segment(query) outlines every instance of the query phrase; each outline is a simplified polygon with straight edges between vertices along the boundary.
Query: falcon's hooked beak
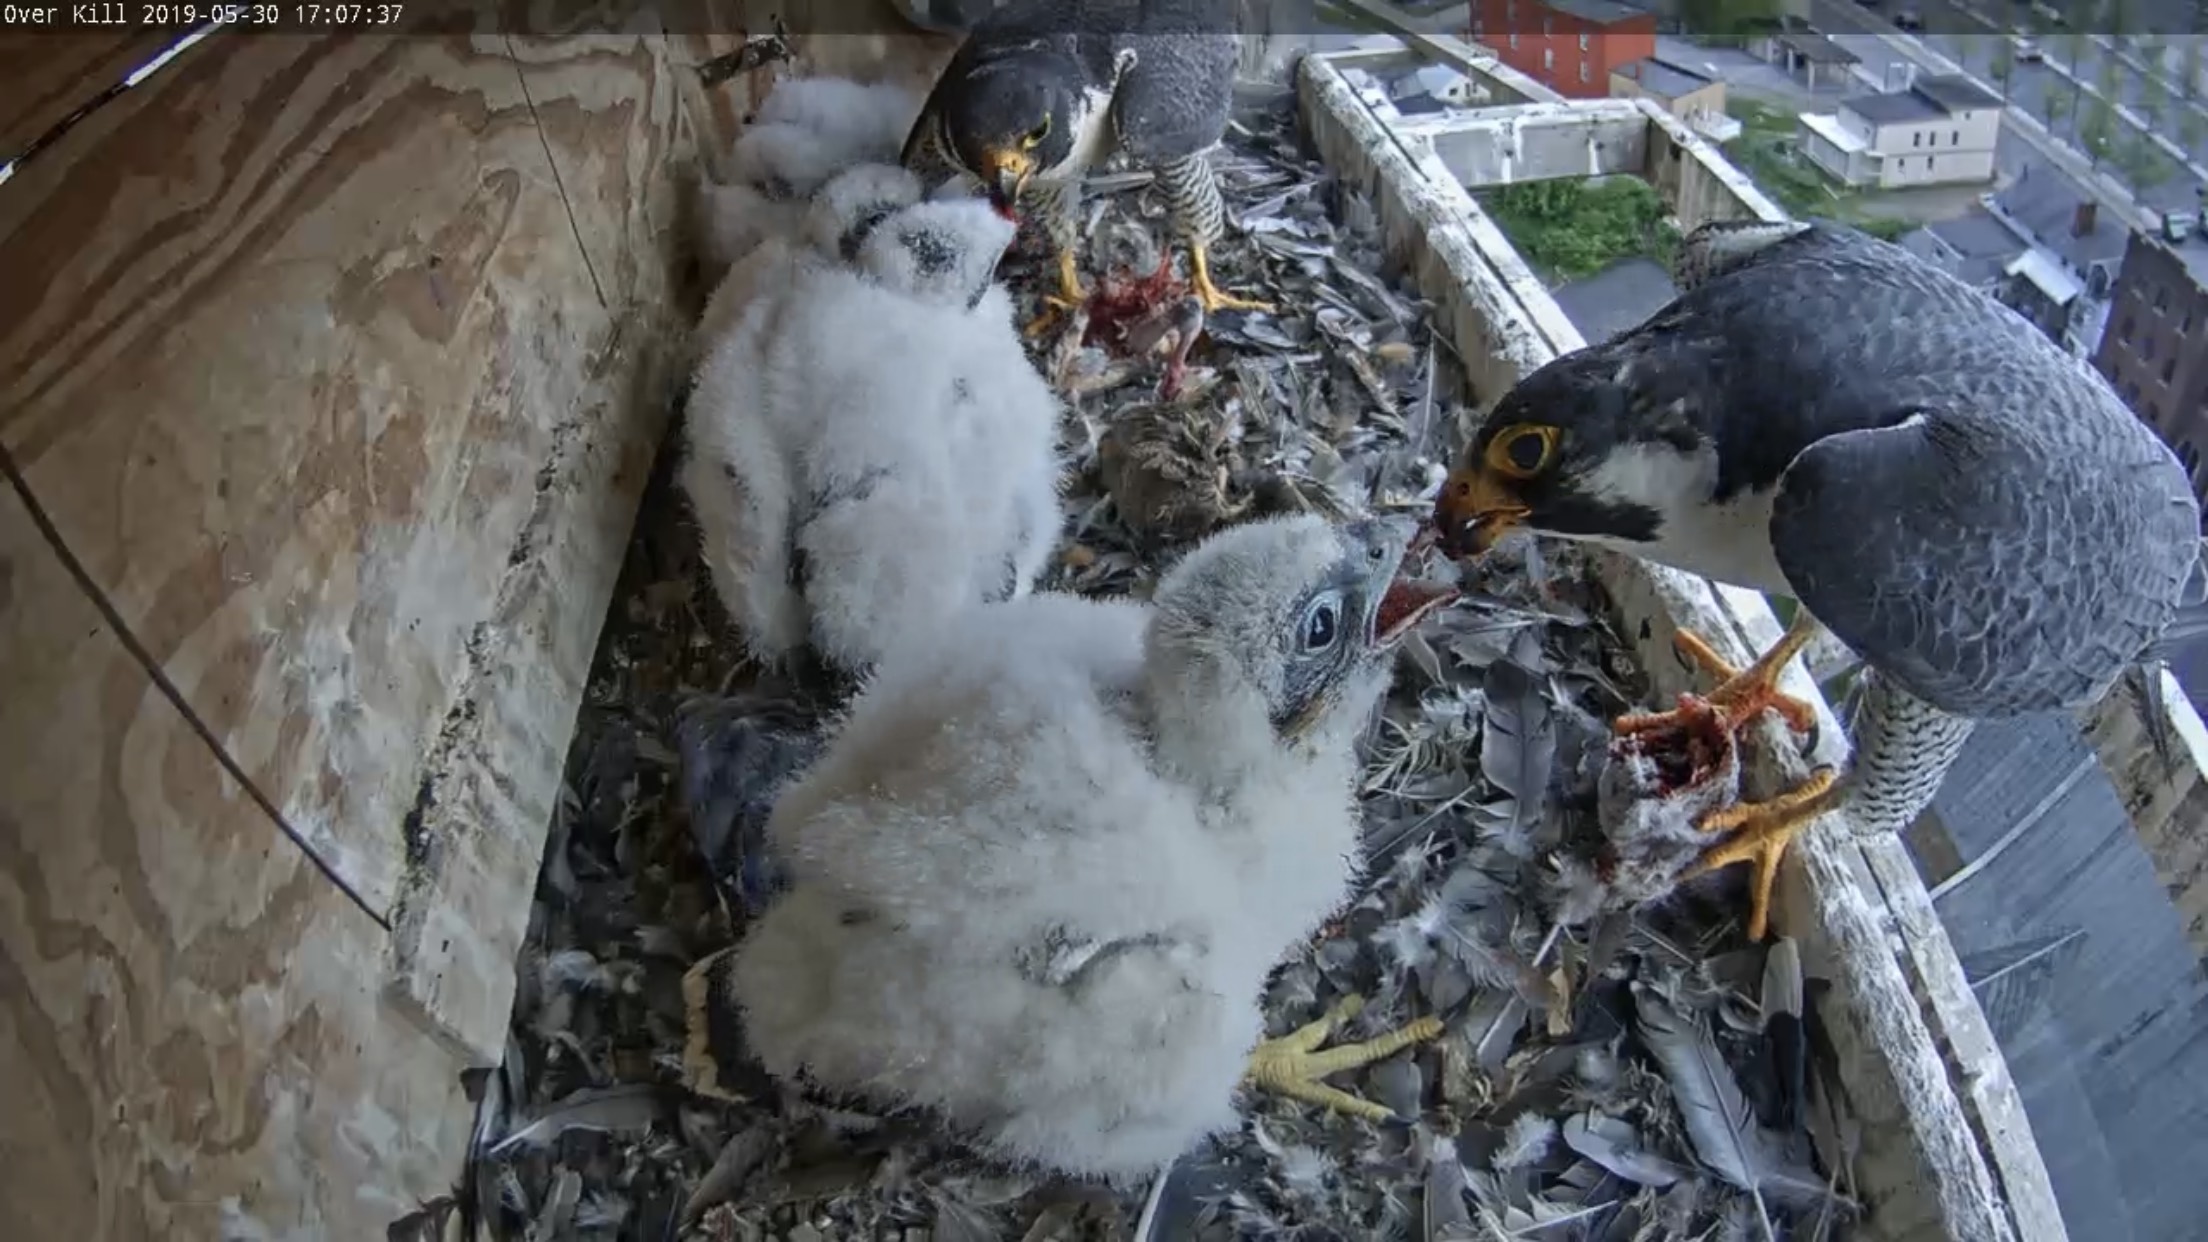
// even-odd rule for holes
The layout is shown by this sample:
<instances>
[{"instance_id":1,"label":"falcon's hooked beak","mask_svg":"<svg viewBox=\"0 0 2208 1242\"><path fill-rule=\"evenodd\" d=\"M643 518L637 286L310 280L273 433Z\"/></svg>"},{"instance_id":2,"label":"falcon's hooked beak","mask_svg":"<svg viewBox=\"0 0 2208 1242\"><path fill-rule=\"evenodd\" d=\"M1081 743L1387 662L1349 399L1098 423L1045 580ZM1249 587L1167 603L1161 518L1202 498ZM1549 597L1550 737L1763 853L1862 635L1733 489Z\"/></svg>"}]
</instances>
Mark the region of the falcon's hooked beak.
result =
<instances>
[{"instance_id":1,"label":"falcon's hooked beak","mask_svg":"<svg viewBox=\"0 0 2208 1242\"><path fill-rule=\"evenodd\" d=\"M1442 550L1452 556L1484 553L1505 534L1523 524L1530 512L1508 480L1481 465L1461 466L1451 472L1435 504L1433 520Z\"/></svg>"},{"instance_id":2,"label":"falcon's hooked beak","mask_svg":"<svg viewBox=\"0 0 2208 1242\"><path fill-rule=\"evenodd\" d=\"M1024 151L997 149L985 153L980 175L992 205L1007 218L1012 218L1020 194L1035 171L1033 158Z\"/></svg>"}]
</instances>

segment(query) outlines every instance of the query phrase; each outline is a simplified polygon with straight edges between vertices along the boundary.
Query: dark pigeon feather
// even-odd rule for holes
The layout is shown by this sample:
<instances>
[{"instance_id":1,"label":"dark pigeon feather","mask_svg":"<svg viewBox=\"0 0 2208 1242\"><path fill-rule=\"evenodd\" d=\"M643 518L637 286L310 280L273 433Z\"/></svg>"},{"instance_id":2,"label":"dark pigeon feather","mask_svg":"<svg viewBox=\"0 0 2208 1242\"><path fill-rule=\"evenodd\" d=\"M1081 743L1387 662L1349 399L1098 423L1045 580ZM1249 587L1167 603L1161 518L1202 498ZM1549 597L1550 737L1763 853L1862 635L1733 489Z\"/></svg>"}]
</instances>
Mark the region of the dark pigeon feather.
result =
<instances>
[{"instance_id":1,"label":"dark pigeon feather","mask_svg":"<svg viewBox=\"0 0 2208 1242\"><path fill-rule=\"evenodd\" d=\"M820 728L794 705L757 696L700 697L682 705L676 735L682 770L682 796L689 813L692 833L717 883L736 909L755 915L781 886L781 878L765 848L765 827L781 791L813 762L824 743Z\"/></svg>"}]
</instances>

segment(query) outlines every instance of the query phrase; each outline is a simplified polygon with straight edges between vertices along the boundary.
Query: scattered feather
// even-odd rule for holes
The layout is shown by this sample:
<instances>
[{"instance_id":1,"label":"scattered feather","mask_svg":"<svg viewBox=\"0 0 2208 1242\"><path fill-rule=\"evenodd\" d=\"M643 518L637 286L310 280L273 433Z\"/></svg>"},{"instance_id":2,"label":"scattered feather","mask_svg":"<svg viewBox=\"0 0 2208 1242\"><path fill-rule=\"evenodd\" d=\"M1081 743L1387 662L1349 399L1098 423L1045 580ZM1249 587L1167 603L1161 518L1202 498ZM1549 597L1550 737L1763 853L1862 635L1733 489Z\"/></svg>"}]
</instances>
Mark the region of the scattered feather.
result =
<instances>
[{"instance_id":1,"label":"scattered feather","mask_svg":"<svg viewBox=\"0 0 2208 1242\"><path fill-rule=\"evenodd\" d=\"M1646 1149L1638 1133L1629 1122L1593 1112L1572 1115L1561 1127L1561 1136L1570 1149L1619 1177L1636 1184L1661 1189L1671 1186L1690 1174L1685 1168Z\"/></svg>"},{"instance_id":2,"label":"scattered feather","mask_svg":"<svg viewBox=\"0 0 2208 1242\"><path fill-rule=\"evenodd\" d=\"M1827 1184L1815 1171L1791 1159L1783 1140L1760 1125L1710 1032L1644 986L1633 988L1640 1033L1664 1071L1679 1107L1684 1126L1699 1161L1722 1179L1756 1197L1760 1211L1764 1198L1792 1206L1823 1203ZM1767 1217L1762 1223L1766 1236L1771 1231Z\"/></svg>"},{"instance_id":3,"label":"scattered feather","mask_svg":"<svg viewBox=\"0 0 2208 1242\"><path fill-rule=\"evenodd\" d=\"M1521 1115L1506 1127L1502 1146L1493 1159L1493 1167L1498 1171L1513 1171L1532 1165L1545 1157L1558 1134L1558 1124L1549 1117L1529 1113Z\"/></svg>"}]
</instances>

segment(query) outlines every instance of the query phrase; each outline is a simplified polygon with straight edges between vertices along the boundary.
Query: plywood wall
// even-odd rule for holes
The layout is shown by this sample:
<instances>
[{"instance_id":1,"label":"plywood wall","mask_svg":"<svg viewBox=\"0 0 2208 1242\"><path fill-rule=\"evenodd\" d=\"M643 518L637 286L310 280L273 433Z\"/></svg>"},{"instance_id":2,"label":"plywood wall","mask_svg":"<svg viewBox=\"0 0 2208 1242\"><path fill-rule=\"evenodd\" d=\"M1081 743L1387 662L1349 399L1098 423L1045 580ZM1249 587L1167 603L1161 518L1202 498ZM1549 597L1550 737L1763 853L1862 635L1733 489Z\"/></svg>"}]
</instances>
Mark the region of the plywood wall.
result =
<instances>
[{"instance_id":1,"label":"plywood wall","mask_svg":"<svg viewBox=\"0 0 2208 1242\"><path fill-rule=\"evenodd\" d=\"M679 210L700 147L723 148L779 76L825 72L925 86L952 42L895 31L887 6L782 7L789 59L733 78L707 73L768 19L737 0L532 2L440 11L400 36L213 35L126 92L117 83L170 41L159 34L0 37L0 163L25 155L0 184L0 1090L0 1200L16 1210L10 1238L372 1237L458 1176L470 1124L458 1075L502 1055L520 944L573 720L640 492L674 403L673 357L703 292L689 278Z\"/></svg>"},{"instance_id":2,"label":"plywood wall","mask_svg":"<svg viewBox=\"0 0 2208 1242\"><path fill-rule=\"evenodd\" d=\"M666 35L646 15L584 35L212 36L84 119L0 184L0 794L0 1187L18 1237L373 1236L457 1174L469 1120L458 1072L498 1058L545 827L595 639L673 389L667 365L681 329L673 170L689 163L679 77L738 36ZM136 43L50 36L0 44L0 160L140 62Z\"/></svg>"}]
</instances>

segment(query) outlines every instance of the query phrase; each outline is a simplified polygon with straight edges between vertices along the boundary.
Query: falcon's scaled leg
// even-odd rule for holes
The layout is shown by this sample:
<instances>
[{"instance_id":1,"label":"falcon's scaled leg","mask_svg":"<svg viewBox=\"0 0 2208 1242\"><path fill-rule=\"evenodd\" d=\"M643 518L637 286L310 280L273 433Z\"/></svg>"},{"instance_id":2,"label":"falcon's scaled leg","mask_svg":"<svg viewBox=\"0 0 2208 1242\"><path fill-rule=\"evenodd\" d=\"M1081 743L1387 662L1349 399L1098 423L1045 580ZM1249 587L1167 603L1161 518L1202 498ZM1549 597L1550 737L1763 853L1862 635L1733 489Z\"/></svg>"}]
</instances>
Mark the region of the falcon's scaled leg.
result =
<instances>
[{"instance_id":1,"label":"falcon's scaled leg","mask_svg":"<svg viewBox=\"0 0 2208 1242\"><path fill-rule=\"evenodd\" d=\"M1069 312L1083 304L1089 295L1080 283L1076 252L1081 238L1079 223L1081 187L1080 176L1076 175L1062 179L1032 181L1024 198L1042 226L1057 258L1059 288L1056 295L1045 295L1046 309L1027 325L1023 332L1030 336L1038 335L1054 321L1058 312Z\"/></svg>"},{"instance_id":2,"label":"falcon's scaled leg","mask_svg":"<svg viewBox=\"0 0 2208 1242\"><path fill-rule=\"evenodd\" d=\"M1272 307L1266 303L1237 298L1223 293L1213 282L1209 273L1208 247L1224 233L1224 209L1208 154L1200 153L1161 166L1155 171L1168 200L1174 229L1190 247L1192 292L1199 298L1207 314L1226 309L1271 311Z\"/></svg>"},{"instance_id":3,"label":"falcon's scaled leg","mask_svg":"<svg viewBox=\"0 0 2208 1242\"><path fill-rule=\"evenodd\" d=\"M1757 865L1748 924L1749 938L1760 941L1768 930L1769 907L1778 865L1791 839L1839 800L1834 772L1822 769L1798 787L1764 803L1744 802L1707 814L1696 826L1706 832L1731 832L1731 837L1706 851L1682 879L1745 860ZM1718 708L1735 730L1766 709L1778 711L1796 732L1810 732L1817 720L1808 703L1779 691L1776 683L1787 663L1815 636L1819 625L1806 610L1800 610L1785 635L1746 669L1736 669L1698 637L1682 629L1674 645L1721 682L1704 700ZM1687 708L1665 712L1628 715L1613 722L1617 733L1635 733L1674 724Z\"/></svg>"},{"instance_id":4,"label":"falcon's scaled leg","mask_svg":"<svg viewBox=\"0 0 2208 1242\"><path fill-rule=\"evenodd\" d=\"M1321 1050L1320 1046L1343 1024L1363 1010L1363 998L1354 995L1343 998L1321 1018L1280 1038L1261 1043L1251 1054L1245 1080L1253 1086L1349 1115L1380 1121L1394 1119L1392 1110L1319 1081L1328 1075L1379 1061L1416 1044L1436 1038L1444 1031L1442 1021L1432 1016L1419 1018L1391 1033L1353 1045Z\"/></svg>"}]
</instances>

